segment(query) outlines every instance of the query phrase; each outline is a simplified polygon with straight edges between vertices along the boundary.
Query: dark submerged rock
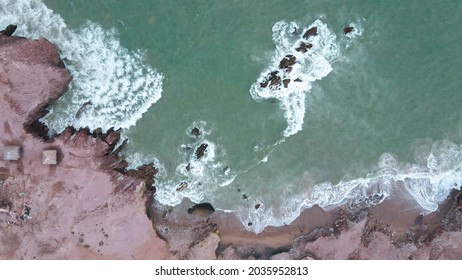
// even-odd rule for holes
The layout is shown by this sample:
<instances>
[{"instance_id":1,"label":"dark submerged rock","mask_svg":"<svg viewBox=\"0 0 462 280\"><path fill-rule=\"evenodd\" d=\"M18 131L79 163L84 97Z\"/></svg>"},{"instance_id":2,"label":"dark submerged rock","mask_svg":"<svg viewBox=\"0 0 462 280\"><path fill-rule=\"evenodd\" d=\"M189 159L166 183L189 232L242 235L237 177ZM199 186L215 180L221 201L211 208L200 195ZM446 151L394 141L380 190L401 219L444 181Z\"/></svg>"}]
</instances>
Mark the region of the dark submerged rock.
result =
<instances>
[{"instance_id":1,"label":"dark submerged rock","mask_svg":"<svg viewBox=\"0 0 462 280\"><path fill-rule=\"evenodd\" d=\"M292 34L297 35L298 35L298 31L297 27L294 27L293 32L292 30Z\"/></svg>"},{"instance_id":2,"label":"dark submerged rock","mask_svg":"<svg viewBox=\"0 0 462 280\"><path fill-rule=\"evenodd\" d=\"M86 101L88 102L83 103L77 112L75 116L76 119L79 119L85 111L86 111L92 106L92 102L90 101Z\"/></svg>"}]
</instances>

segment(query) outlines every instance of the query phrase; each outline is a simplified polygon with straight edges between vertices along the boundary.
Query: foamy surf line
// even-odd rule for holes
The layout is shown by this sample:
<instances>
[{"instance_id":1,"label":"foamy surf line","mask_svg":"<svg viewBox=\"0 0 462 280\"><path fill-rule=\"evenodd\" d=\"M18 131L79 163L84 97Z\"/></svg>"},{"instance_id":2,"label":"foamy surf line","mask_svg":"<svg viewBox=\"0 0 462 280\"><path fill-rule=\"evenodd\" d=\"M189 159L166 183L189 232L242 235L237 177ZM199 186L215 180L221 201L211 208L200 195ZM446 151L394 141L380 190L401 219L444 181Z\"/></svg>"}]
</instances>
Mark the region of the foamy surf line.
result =
<instances>
[{"instance_id":1,"label":"foamy surf line","mask_svg":"<svg viewBox=\"0 0 462 280\"><path fill-rule=\"evenodd\" d=\"M342 181L336 184L329 182L320 183L313 186L307 185L303 193L286 200L278 208L267 205L258 197L250 205L260 204L259 209L241 207L235 213L247 230L259 233L269 226L279 227L289 224L299 217L303 210L317 205L326 210L330 210L336 207L347 204L350 208L358 208L369 207L379 204L389 197L393 190L406 190L420 206L423 214L437 211L439 203L445 200L451 191L462 187L462 146L445 140L435 142L428 148L428 152L416 155L416 164L399 162L392 154L386 153L381 156L375 169L370 172L368 177Z\"/></svg>"},{"instance_id":2,"label":"foamy surf line","mask_svg":"<svg viewBox=\"0 0 462 280\"><path fill-rule=\"evenodd\" d=\"M14 24L18 25L17 35L33 38L45 37L58 47L62 58L73 77L69 92L52 105L50 113L41 120L49 127L52 134L61 132L68 126L72 125L77 128L86 127L92 129L101 128L105 131L112 127L119 128L127 128L134 125L149 108L161 98L163 76L154 69L144 64L142 51L131 52L121 46L114 30L105 30L95 23L88 22L78 30L69 29L62 18L46 7L44 3L38 0L5 0L0 3L2 14L0 25Z\"/></svg>"},{"instance_id":3,"label":"foamy surf line","mask_svg":"<svg viewBox=\"0 0 462 280\"><path fill-rule=\"evenodd\" d=\"M185 130L185 142L179 146L177 163L175 170L168 172L166 169L163 178L157 181L155 199L162 204L173 206L180 204L185 197L196 203L200 203L205 199L209 200L214 199L210 195L231 183L235 177L230 167L225 164L227 160L226 150L215 142L209 140L209 136L214 132L207 125L206 121L196 121Z\"/></svg>"}]
</instances>

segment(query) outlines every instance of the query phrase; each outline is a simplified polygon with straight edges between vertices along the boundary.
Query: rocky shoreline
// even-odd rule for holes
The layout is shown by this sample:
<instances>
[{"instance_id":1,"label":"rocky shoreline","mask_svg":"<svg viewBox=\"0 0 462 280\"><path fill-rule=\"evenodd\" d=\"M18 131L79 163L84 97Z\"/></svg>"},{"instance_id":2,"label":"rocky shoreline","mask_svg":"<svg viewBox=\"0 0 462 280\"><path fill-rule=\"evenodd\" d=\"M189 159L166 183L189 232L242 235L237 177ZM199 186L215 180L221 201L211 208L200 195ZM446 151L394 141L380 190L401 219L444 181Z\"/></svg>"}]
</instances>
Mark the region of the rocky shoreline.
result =
<instances>
[{"instance_id":1,"label":"rocky shoreline","mask_svg":"<svg viewBox=\"0 0 462 280\"><path fill-rule=\"evenodd\" d=\"M402 193L396 193L380 205L368 208L343 206L328 212L316 207L305 210L297 220L284 227L268 228L259 234L248 232L233 214L217 211L208 203L197 205L187 200L175 207L159 205L154 201L154 177L157 171L153 165L145 165L133 170L127 170L127 163L120 154L125 145L120 143L120 132L69 128L59 135L49 138L47 128L38 121L47 111L47 106L67 91L71 78L54 46L45 39L33 40L12 36L12 26L0 33L0 110L1 152L8 147L19 147L19 160L0 160L0 259L462 259L462 208L462 193L455 190L435 213L424 216L420 215L421 209ZM57 153L56 164L44 164L42 152L51 150ZM283 58L280 68L288 70L294 58ZM198 158L208 146L204 146L195 154Z\"/></svg>"}]
</instances>

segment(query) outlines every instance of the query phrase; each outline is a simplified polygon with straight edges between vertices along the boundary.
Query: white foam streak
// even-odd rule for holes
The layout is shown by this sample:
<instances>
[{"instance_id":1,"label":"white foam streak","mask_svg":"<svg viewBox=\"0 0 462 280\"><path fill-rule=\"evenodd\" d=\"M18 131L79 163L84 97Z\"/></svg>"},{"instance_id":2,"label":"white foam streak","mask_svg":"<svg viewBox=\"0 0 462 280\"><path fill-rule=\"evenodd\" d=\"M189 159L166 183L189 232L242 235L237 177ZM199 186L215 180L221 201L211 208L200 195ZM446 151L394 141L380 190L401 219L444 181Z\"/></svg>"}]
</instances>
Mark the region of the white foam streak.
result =
<instances>
[{"instance_id":1,"label":"white foam streak","mask_svg":"<svg viewBox=\"0 0 462 280\"><path fill-rule=\"evenodd\" d=\"M250 92L252 97L257 101L261 101L269 99L277 99L283 112L288 125L283 133L284 137L288 137L302 130L305 113L305 97L312 87L312 82L319 80L329 74L332 70L331 62L339 55L339 49L336 42L336 35L328 29L327 25L317 19L315 22L303 31L304 32L313 27L318 27L318 36L312 36L308 39L298 39L294 41L292 32L298 27L296 23L277 22L273 27L273 38L276 48L271 65L262 72L256 83L251 86ZM282 75L282 79L291 79L286 89L283 85L280 89L274 90L269 87L263 88L260 85L272 71L279 71ZM278 69L280 61L288 54L294 55L297 59L292 71L288 72ZM296 51L302 42L310 43L314 46L305 53ZM302 82L295 82L298 78Z\"/></svg>"},{"instance_id":2,"label":"white foam streak","mask_svg":"<svg viewBox=\"0 0 462 280\"><path fill-rule=\"evenodd\" d=\"M105 131L112 127L119 128L127 128L135 124L148 109L153 104L161 98L163 76L154 69L144 64L142 51L131 52L121 46L114 30L105 30L96 24L89 22L78 30L72 30L67 27L63 19L45 6L40 0L7 0L0 3L0 8L3 12L0 24L5 26L10 23L18 24L18 29L15 34L34 38L45 37L57 46L66 65L73 77L69 92L52 106L52 113L41 119L49 126L52 133L61 132L65 127L72 125L77 128L87 126L91 129L101 128Z\"/></svg>"},{"instance_id":3,"label":"white foam streak","mask_svg":"<svg viewBox=\"0 0 462 280\"><path fill-rule=\"evenodd\" d=\"M268 226L282 226L290 223L296 219L304 209L317 205L327 210L347 203L351 207L366 207L380 203L391 194L394 189L404 189L411 195L422 208L423 213L436 211L439 205L448 195L451 190L462 186L462 147L448 141L438 141L433 144L431 150L426 156L429 162L429 166L406 163L401 163L391 154L386 153L381 156L376 170L372 171L368 177L342 181L336 184L325 182L311 186L307 185L303 194L292 197L276 208L260 209L246 208L242 207L237 211L237 215L248 230L258 233ZM246 221L252 221L252 225L248 226ZM288 189L293 188L288 185ZM415 156L422 157L422 155Z\"/></svg>"},{"instance_id":4,"label":"white foam streak","mask_svg":"<svg viewBox=\"0 0 462 280\"><path fill-rule=\"evenodd\" d=\"M197 121L187 128L185 132L189 142L193 144L182 144L179 153L181 158L174 171L157 183L156 200L163 204L173 206L179 204L186 197L194 202L199 203L205 199L206 195L210 195L219 188L224 187L230 184L234 181L236 175L232 173L228 167L224 166L222 162L226 157L226 151L215 143L206 138L212 133L207 127L206 121ZM207 145L203 156L198 158L196 152L201 145ZM200 133L196 136L191 133L196 127Z\"/></svg>"}]
</instances>

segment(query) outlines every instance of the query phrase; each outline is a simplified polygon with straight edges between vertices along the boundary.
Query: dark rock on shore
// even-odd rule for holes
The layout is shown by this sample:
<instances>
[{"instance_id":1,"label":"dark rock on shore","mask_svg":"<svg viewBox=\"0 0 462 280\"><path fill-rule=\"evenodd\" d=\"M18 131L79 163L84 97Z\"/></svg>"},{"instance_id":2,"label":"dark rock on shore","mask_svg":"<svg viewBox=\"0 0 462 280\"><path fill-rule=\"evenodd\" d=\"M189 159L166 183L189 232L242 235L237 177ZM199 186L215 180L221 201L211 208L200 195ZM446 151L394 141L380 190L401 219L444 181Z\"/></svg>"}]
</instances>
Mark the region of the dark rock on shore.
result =
<instances>
[{"instance_id":1,"label":"dark rock on shore","mask_svg":"<svg viewBox=\"0 0 462 280\"><path fill-rule=\"evenodd\" d=\"M209 203L199 203L189 208L187 211L189 214L193 214L197 216L204 217L211 215L215 210L213 206Z\"/></svg>"},{"instance_id":2,"label":"dark rock on shore","mask_svg":"<svg viewBox=\"0 0 462 280\"><path fill-rule=\"evenodd\" d=\"M12 35L15 31L17 27L16 25L9 24L4 30L0 31L0 34L7 36L12 36Z\"/></svg>"},{"instance_id":3,"label":"dark rock on shore","mask_svg":"<svg viewBox=\"0 0 462 280\"><path fill-rule=\"evenodd\" d=\"M195 154L197 159L198 159L202 158L205 154L206 150L208 146L208 144L204 143L202 143L196 150Z\"/></svg>"},{"instance_id":4,"label":"dark rock on shore","mask_svg":"<svg viewBox=\"0 0 462 280\"><path fill-rule=\"evenodd\" d=\"M303 34L303 38L306 39L307 39L312 36L316 36L317 34L317 27L313 27L309 29Z\"/></svg>"},{"instance_id":5,"label":"dark rock on shore","mask_svg":"<svg viewBox=\"0 0 462 280\"><path fill-rule=\"evenodd\" d=\"M288 86L291 80L289 79L285 79L282 81L285 88L288 88Z\"/></svg>"}]
</instances>

